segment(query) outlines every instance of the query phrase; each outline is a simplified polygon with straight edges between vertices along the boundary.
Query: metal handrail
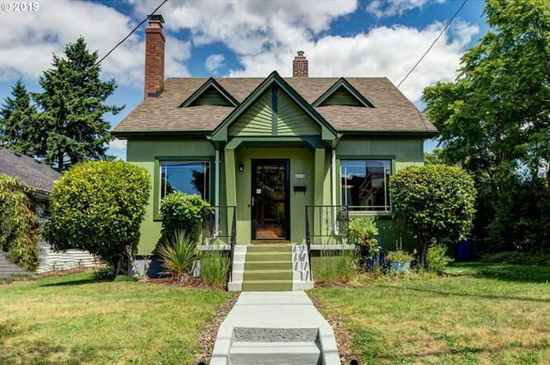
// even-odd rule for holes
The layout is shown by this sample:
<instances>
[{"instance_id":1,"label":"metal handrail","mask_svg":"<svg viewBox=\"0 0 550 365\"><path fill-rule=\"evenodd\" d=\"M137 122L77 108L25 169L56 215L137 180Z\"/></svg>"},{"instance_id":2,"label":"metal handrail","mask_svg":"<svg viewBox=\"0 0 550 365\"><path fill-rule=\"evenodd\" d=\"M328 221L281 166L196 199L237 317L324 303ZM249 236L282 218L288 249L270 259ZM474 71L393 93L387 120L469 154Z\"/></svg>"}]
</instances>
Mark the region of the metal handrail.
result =
<instances>
[{"instance_id":1,"label":"metal handrail","mask_svg":"<svg viewBox=\"0 0 550 365\"><path fill-rule=\"evenodd\" d=\"M237 218L236 211L236 206L234 206L233 212L231 233L230 244L229 265L229 269L228 274L229 276L228 281L232 281L233 262L235 245L236 243L236 231L237 227L236 222Z\"/></svg>"},{"instance_id":2,"label":"metal handrail","mask_svg":"<svg viewBox=\"0 0 550 365\"><path fill-rule=\"evenodd\" d=\"M305 207L306 227L306 243L308 258L308 262L310 277L310 281L313 281L312 269L311 260L311 234L310 230L309 219L308 206Z\"/></svg>"}]
</instances>

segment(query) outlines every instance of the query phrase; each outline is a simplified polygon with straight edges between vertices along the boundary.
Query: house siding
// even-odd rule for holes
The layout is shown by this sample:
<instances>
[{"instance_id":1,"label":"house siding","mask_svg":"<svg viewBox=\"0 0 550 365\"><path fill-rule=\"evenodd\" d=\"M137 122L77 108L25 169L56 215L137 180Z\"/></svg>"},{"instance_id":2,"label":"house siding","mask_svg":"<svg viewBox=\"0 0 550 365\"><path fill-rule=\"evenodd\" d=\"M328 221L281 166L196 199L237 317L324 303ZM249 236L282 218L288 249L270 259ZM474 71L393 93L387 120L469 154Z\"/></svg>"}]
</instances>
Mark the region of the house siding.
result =
<instances>
[{"instance_id":1,"label":"house siding","mask_svg":"<svg viewBox=\"0 0 550 365\"><path fill-rule=\"evenodd\" d=\"M341 201L340 172L340 161L347 159L380 159L391 160L392 175L404 168L414 165L423 165L424 161L423 139L417 138L374 138L344 137L338 146L336 151L338 168L337 172L338 180L337 201L339 205ZM378 215L376 221L377 226L379 230L379 242L384 249L393 250L399 245L411 251L418 246L416 239L412 237L408 229L399 222L392 220L391 216ZM355 217L363 215L356 214Z\"/></svg>"},{"instance_id":2,"label":"house siding","mask_svg":"<svg viewBox=\"0 0 550 365\"><path fill-rule=\"evenodd\" d=\"M150 253L156 246L160 237L161 225L161 221L158 215L158 200L155 205L155 197L158 199L159 189L159 181L155 181L155 165L159 157L164 158L168 157L173 158L195 158L198 160L213 160L215 156L215 150L211 143L203 139L194 138L196 139L151 139L147 140L135 139L129 139L127 145L127 161L138 166L145 168L150 177L152 189L146 209L146 214L140 229L140 233L139 254L143 254ZM212 183L215 178L215 170L212 164L210 174ZM213 204L215 198L213 189L211 189L210 199Z\"/></svg>"},{"instance_id":3,"label":"house siding","mask_svg":"<svg viewBox=\"0 0 550 365\"><path fill-rule=\"evenodd\" d=\"M315 124L297 104L286 96L285 93L278 89L277 96L278 101L277 104L277 135L284 136L298 136L319 135L321 132L319 126Z\"/></svg>"},{"instance_id":4,"label":"house siding","mask_svg":"<svg viewBox=\"0 0 550 365\"><path fill-rule=\"evenodd\" d=\"M272 115L273 115L271 91L268 91L264 93L256 103L250 107L250 109L229 128L229 136L268 136L272 135Z\"/></svg>"}]
</instances>

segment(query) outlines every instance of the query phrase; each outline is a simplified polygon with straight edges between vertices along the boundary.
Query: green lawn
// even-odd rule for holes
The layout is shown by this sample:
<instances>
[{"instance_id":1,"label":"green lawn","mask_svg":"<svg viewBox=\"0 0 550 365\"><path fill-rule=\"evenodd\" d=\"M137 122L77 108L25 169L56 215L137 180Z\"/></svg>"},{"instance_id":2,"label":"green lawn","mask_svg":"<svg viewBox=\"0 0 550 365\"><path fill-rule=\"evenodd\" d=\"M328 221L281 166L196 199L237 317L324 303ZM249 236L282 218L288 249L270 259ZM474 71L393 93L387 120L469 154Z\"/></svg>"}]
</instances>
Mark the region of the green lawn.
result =
<instances>
[{"instance_id":1,"label":"green lawn","mask_svg":"<svg viewBox=\"0 0 550 365\"><path fill-rule=\"evenodd\" d=\"M0 364L193 364L196 354L200 352L198 338L204 325L211 320L218 306L232 296L225 291L189 288L180 288L133 282L98 282L93 280L90 272L59 277L45 278L32 283L0 285Z\"/></svg>"},{"instance_id":2,"label":"green lawn","mask_svg":"<svg viewBox=\"0 0 550 365\"><path fill-rule=\"evenodd\" d=\"M550 267L476 263L478 264L453 265L448 272L454 276L424 280L379 281L374 284L360 287L337 287L313 289L309 294L318 301L321 312L331 319L340 320L346 325L352 337L351 351L366 364L550 364Z\"/></svg>"}]
</instances>

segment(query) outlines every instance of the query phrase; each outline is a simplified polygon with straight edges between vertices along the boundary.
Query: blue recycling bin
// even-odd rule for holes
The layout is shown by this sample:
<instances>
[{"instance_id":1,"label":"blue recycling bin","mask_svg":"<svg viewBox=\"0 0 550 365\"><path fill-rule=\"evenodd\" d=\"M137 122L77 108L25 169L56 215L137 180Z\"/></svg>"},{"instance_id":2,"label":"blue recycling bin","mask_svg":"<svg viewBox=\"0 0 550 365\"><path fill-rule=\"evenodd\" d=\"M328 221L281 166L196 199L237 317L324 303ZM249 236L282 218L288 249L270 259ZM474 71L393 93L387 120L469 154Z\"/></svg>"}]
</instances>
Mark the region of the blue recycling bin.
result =
<instances>
[{"instance_id":1,"label":"blue recycling bin","mask_svg":"<svg viewBox=\"0 0 550 365\"><path fill-rule=\"evenodd\" d=\"M469 238L465 240L458 243L456 247L456 261L470 261L472 256L472 238Z\"/></svg>"}]
</instances>

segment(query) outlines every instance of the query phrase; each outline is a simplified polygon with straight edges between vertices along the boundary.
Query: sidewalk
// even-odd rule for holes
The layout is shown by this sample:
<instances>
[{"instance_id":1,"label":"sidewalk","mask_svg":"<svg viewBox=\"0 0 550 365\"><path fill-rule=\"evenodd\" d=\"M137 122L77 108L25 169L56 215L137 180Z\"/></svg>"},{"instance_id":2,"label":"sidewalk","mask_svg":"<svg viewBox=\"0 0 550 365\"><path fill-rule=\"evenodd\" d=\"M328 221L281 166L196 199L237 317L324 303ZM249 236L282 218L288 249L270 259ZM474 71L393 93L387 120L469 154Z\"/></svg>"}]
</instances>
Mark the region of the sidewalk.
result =
<instances>
[{"instance_id":1,"label":"sidewalk","mask_svg":"<svg viewBox=\"0 0 550 365\"><path fill-rule=\"evenodd\" d=\"M335 338L331 326L317 310L305 292L301 291L290 291L288 292L242 292L234 307L220 327L213 352L210 364L214 365L245 364L304 364L308 363L332 365L340 364Z\"/></svg>"}]
</instances>

